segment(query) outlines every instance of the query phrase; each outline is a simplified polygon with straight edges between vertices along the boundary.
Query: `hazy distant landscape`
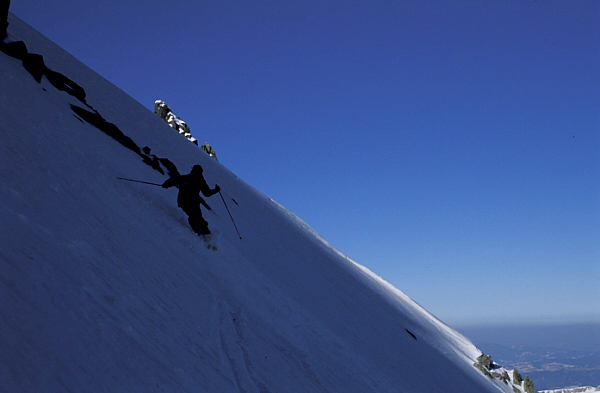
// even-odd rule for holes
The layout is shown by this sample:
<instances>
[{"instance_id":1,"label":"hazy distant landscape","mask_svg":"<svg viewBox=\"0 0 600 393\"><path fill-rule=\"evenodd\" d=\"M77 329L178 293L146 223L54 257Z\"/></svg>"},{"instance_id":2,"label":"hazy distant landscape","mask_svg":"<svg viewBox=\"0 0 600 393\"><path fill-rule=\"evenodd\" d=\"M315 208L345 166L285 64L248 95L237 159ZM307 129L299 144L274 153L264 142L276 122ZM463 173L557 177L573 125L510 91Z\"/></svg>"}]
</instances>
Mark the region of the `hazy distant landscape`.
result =
<instances>
[{"instance_id":1,"label":"hazy distant landscape","mask_svg":"<svg viewBox=\"0 0 600 393\"><path fill-rule=\"evenodd\" d=\"M464 328L458 329L473 341L483 352L492 356L492 360L504 366L517 368L523 375L529 375L534 382L536 390L545 390L576 386L600 386L600 324L583 324L578 325L529 326L523 327L490 327Z\"/></svg>"}]
</instances>

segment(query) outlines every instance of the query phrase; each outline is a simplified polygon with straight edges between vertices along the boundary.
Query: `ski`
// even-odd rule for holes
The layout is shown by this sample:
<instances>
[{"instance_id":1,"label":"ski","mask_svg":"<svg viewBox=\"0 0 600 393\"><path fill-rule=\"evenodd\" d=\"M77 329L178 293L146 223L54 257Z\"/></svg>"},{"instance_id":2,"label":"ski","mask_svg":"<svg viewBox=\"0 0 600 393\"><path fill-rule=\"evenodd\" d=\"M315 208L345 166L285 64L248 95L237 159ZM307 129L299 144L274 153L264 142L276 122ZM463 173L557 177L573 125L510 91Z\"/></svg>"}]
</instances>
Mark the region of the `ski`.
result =
<instances>
[{"instance_id":1,"label":"ski","mask_svg":"<svg viewBox=\"0 0 600 393\"><path fill-rule=\"evenodd\" d=\"M214 252L218 251L217 250L217 246L216 246L219 234L218 232L213 232L209 234L200 234L199 236L204 242L207 248L208 249Z\"/></svg>"}]
</instances>

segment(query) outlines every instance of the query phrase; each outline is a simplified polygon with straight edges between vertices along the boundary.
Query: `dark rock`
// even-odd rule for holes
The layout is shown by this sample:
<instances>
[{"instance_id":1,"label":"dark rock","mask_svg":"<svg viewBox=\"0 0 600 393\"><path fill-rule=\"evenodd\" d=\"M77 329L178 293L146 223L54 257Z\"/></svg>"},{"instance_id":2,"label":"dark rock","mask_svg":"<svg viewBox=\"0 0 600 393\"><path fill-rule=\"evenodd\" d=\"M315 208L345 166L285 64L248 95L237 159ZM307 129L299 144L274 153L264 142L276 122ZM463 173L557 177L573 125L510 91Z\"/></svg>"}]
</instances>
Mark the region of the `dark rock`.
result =
<instances>
[{"instance_id":1,"label":"dark rock","mask_svg":"<svg viewBox=\"0 0 600 393\"><path fill-rule=\"evenodd\" d=\"M196 145L198 145L197 141L191 134L189 126L185 122L175 115L167 104L160 100L156 100L154 110L157 115L173 128L183 135Z\"/></svg>"},{"instance_id":2,"label":"dark rock","mask_svg":"<svg viewBox=\"0 0 600 393\"><path fill-rule=\"evenodd\" d=\"M486 355L482 353L477 359L478 363L487 369L490 370L492 369L492 364L491 357L490 355Z\"/></svg>"},{"instance_id":3,"label":"dark rock","mask_svg":"<svg viewBox=\"0 0 600 393\"><path fill-rule=\"evenodd\" d=\"M172 112L169 106L165 103L163 101L157 100L156 102L155 100L155 105L154 110L155 114L166 122L167 122L167 119L168 113Z\"/></svg>"},{"instance_id":4,"label":"dark rock","mask_svg":"<svg viewBox=\"0 0 600 393\"><path fill-rule=\"evenodd\" d=\"M214 150L208 143L204 143L200 148L212 157L217 161L218 161L216 154Z\"/></svg>"},{"instance_id":5,"label":"dark rock","mask_svg":"<svg viewBox=\"0 0 600 393\"><path fill-rule=\"evenodd\" d=\"M473 366L477 368L485 375L491 378L493 378L491 374L488 372L484 366L478 363L474 363Z\"/></svg>"},{"instance_id":6,"label":"dark rock","mask_svg":"<svg viewBox=\"0 0 600 393\"><path fill-rule=\"evenodd\" d=\"M523 379L517 369L514 369L513 372L513 383L520 386L523 381Z\"/></svg>"},{"instance_id":7,"label":"dark rock","mask_svg":"<svg viewBox=\"0 0 600 393\"><path fill-rule=\"evenodd\" d=\"M528 393L538 393L534 388L534 384L533 382L528 375L526 375L524 381L524 391Z\"/></svg>"}]
</instances>

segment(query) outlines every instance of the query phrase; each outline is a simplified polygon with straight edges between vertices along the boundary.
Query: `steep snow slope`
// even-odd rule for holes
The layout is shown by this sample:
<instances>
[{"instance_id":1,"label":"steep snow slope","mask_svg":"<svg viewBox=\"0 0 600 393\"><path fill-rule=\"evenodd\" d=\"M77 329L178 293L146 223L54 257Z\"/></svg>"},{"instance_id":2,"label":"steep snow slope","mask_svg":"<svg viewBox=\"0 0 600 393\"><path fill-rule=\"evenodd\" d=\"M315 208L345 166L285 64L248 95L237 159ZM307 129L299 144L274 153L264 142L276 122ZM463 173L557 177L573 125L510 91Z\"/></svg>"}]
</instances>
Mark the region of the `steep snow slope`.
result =
<instances>
[{"instance_id":1,"label":"steep snow slope","mask_svg":"<svg viewBox=\"0 0 600 393\"><path fill-rule=\"evenodd\" d=\"M480 352L465 338L433 317L401 292L334 249L293 214L248 185L164 123L161 119L11 15L8 41L24 40L30 53L41 54L49 70L39 84L20 59L0 53L0 104L4 110L0 133L0 392L58 391L89 392L227 392L509 392L513 389L480 373L471 365ZM184 215L176 206L176 190L118 180L122 176L161 184L166 178L167 164L148 166L151 157L140 150L147 145L157 157L169 159L184 174L196 163L203 165L208 185L219 184L240 232L240 240L218 195L207 199L214 212L204 211L211 228L221 231L217 252L209 251L189 229ZM75 97L76 85L84 89L87 97Z\"/></svg>"}]
</instances>

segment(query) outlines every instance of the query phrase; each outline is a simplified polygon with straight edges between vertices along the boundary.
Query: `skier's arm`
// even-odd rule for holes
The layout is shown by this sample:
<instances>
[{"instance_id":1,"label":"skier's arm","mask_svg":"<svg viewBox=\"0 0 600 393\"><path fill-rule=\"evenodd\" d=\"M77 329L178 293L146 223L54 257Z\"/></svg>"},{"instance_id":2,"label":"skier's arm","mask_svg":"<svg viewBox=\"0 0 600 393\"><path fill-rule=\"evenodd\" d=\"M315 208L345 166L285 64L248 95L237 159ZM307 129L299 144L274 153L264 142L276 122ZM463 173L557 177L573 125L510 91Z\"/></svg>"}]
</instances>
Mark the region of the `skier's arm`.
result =
<instances>
[{"instance_id":1,"label":"skier's arm","mask_svg":"<svg viewBox=\"0 0 600 393\"><path fill-rule=\"evenodd\" d=\"M215 187L212 191L204 181L201 185L201 191L204 196L209 197L219 192L220 191L220 187L217 185L215 185Z\"/></svg>"},{"instance_id":2,"label":"skier's arm","mask_svg":"<svg viewBox=\"0 0 600 393\"><path fill-rule=\"evenodd\" d=\"M181 177L172 177L168 179L162 184L162 187L166 189L167 188L174 186L178 186L181 182Z\"/></svg>"}]
</instances>

